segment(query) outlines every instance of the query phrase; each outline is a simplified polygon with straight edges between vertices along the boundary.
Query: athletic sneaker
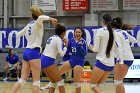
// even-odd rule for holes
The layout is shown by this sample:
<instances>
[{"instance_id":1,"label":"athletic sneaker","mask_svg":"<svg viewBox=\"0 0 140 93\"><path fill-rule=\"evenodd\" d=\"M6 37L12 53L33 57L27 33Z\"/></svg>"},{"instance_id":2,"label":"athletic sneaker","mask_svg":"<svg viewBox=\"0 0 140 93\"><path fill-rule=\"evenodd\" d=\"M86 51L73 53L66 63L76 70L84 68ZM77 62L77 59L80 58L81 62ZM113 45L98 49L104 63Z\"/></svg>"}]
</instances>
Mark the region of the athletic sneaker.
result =
<instances>
[{"instance_id":1,"label":"athletic sneaker","mask_svg":"<svg viewBox=\"0 0 140 93\"><path fill-rule=\"evenodd\" d=\"M6 76L3 80L3 81L7 81L8 79Z\"/></svg>"},{"instance_id":2,"label":"athletic sneaker","mask_svg":"<svg viewBox=\"0 0 140 93\"><path fill-rule=\"evenodd\" d=\"M18 76L17 78L18 82L20 78Z\"/></svg>"},{"instance_id":3,"label":"athletic sneaker","mask_svg":"<svg viewBox=\"0 0 140 93\"><path fill-rule=\"evenodd\" d=\"M49 87L47 84L47 86L41 87L40 90L44 91L50 88Z\"/></svg>"}]
</instances>

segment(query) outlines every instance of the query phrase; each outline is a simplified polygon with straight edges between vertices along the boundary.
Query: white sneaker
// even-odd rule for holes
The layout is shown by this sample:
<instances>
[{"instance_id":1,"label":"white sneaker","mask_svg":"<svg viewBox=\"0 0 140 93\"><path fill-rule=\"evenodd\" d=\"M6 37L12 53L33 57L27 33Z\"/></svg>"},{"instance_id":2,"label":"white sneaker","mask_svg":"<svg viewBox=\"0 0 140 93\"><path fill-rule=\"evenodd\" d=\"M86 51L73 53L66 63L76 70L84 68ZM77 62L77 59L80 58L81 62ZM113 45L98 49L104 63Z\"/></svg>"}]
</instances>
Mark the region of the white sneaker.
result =
<instances>
[{"instance_id":1,"label":"white sneaker","mask_svg":"<svg viewBox=\"0 0 140 93\"><path fill-rule=\"evenodd\" d=\"M3 80L3 81L7 81L8 79L6 76Z\"/></svg>"},{"instance_id":2,"label":"white sneaker","mask_svg":"<svg viewBox=\"0 0 140 93\"><path fill-rule=\"evenodd\" d=\"M17 78L18 82L20 78L18 76Z\"/></svg>"},{"instance_id":3,"label":"white sneaker","mask_svg":"<svg viewBox=\"0 0 140 93\"><path fill-rule=\"evenodd\" d=\"M50 88L49 87L47 84L47 86L41 87L40 90L44 91Z\"/></svg>"}]
</instances>

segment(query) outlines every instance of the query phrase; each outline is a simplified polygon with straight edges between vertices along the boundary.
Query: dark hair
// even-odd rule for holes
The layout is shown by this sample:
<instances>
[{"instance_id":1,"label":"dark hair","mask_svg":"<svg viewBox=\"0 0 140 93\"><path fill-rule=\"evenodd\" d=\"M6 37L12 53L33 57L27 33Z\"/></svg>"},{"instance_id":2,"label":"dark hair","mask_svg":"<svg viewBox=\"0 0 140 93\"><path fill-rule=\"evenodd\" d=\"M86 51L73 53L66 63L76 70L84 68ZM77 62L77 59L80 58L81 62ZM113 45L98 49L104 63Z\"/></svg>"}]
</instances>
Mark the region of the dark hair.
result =
<instances>
[{"instance_id":1,"label":"dark hair","mask_svg":"<svg viewBox=\"0 0 140 93\"><path fill-rule=\"evenodd\" d=\"M122 27L123 21L122 23L122 18L121 17L117 17L113 19L111 23L112 27L114 28L121 29Z\"/></svg>"},{"instance_id":2,"label":"dark hair","mask_svg":"<svg viewBox=\"0 0 140 93\"><path fill-rule=\"evenodd\" d=\"M8 51L8 53L11 57L11 51L14 49L10 48Z\"/></svg>"},{"instance_id":3,"label":"dark hair","mask_svg":"<svg viewBox=\"0 0 140 93\"><path fill-rule=\"evenodd\" d=\"M55 30L55 34L59 36L64 32L66 32L66 28L60 24L57 24Z\"/></svg>"},{"instance_id":4,"label":"dark hair","mask_svg":"<svg viewBox=\"0 0 140 93\"><path fill-rule=\"evenodd\" d=\"M82 33L82 36L80 36L84 39L86 39L86 35L85 30L81 27L75 27L74 30L75 33L76 29L80 29Z\"/></svg>"},{"instance_id":5,"label":"dark hair","mask_svg":"<svg viewBox=\"0 0 140 93\"><path fill-rule=\"evenodd\" d=\"M109 32L109 37L108 44L106 50L106 57L110 57L110 52L112 48L114 40L114 36L111 24L111 20L112 20L110 15L109 14L105 14L102 18L104 22L107 26L107 28Z\"/></svg>"}]
</instances>

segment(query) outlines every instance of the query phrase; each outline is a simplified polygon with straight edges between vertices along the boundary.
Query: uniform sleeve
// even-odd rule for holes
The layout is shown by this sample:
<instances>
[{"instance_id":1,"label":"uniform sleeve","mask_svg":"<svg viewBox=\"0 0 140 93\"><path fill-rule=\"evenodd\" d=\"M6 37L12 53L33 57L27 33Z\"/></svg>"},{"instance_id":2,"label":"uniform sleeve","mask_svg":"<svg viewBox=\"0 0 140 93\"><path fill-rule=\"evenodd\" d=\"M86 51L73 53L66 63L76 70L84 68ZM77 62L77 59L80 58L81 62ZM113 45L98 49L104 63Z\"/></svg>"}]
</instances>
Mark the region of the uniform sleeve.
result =
<instances>
[{"instance_id":1,"label":"uniform sleeve","mask_svg":"<svg viewBox=\"0 0 140 93\"><path fill-rule=\"evenodd\" d=\"M60 39L56 41L57 45L57 47L58 51L61 56L64 56L67 50L67 48L65 46L63 49L62 43L63 43L61 39Z\"/></svg>"},{"instance_id":2,"label":"uniform sleeve","mask_svg":"<svg viewBox=\"0 0 140 93\"><path fill-rule=\"evenodd\" d=\"M9 56L7 56L6 59L7 63L9 60Z\"/></svg>"},{"instance_id":3,"label":"uniform sleeve","mask_svg":"<svg viewBox=\"0 0 140 93\"><path fill-rule=\"evenodd\" d=\"M119 64L124 64L123 51L122 40L120 34L119 36L119 32L118 35L116 32L115 37L115 46L116 50L115 48L117 54L117 58L121 59L118 61L120 61Z\"/></svg>"},{"instance_id":4,"label":"uniform sleeve","mask_svg":"<svg viewBox=\"0 0 140 93\"><path fill-rule=\"evenodd\" d=\"M19 59L18 55L16 55L16 56L16 60L18 63Z\"/></svg>"},{"instance_id":5,"label":"uniform sleeve","mask_svg":"<svg viewBox=\"0 0 140 93\"><path fill-rule=\"evenodd\" d=\"M50 20L50 17L45 15L40 15L42 16L39 16L36 22L39 24L42 24L44 22L42 21L49 20Z\"/></svg>"},{"instance_id":6,"label":"uniform sleeve","mask_svg":"<svg viewBox=\"0 0 140 93\"><path fill-rule=\"evenodd\" d=\"M43 21L48 20L50 20L50 17L45 15L41 15L41 17L40 15L36 21L35 26L36 31L40 31L40 29L43 29Z\"/></svg>"},{"instance_id":7,"label":"uniform sleeve","mask_svg":"<svg viewBox=\"0 0 140 93\"><path fill-rule=\"evenodd\" d=\"M26 32L28 29L28 24L27 26L23 28L20 32L17 33L17 37L20 37L26 34Z\"/></svg>"},{"instance_id":8,"label":"uniform sleeve","mask_svg":"<svg viewBox=\"0 0 140 93\"><path fill-rule=\"evenodd\" d=\"M79 51L80 55L86 56L87 52L87 43L83 41L82 40L83 43L82 44L78 44L78 49L77 50Z\"/></svg>"},{"instance_id":9,"label":"uniform sleeve","mask_svg":"<svg viewBox=\"0 0 140 93\"><path fill-rule=\"evenodd\" d=\"M127 33L128 38L131 43L137 43L137 42L136 38L135 38L129 34Z\"/></svg>"},{"instance_id":10,"label":"uniform sleeve","mask_svg":"<svg viewBox=\"0 0 140 93\"><path fill-rule=\"evenodd\" d=\"M92 49L94 52L98 52L99 50L99 48L101 36L100 33L101 35L100 30L97 30L97 32L94 39L94 48Z\"/></svg>"}]
</instances>

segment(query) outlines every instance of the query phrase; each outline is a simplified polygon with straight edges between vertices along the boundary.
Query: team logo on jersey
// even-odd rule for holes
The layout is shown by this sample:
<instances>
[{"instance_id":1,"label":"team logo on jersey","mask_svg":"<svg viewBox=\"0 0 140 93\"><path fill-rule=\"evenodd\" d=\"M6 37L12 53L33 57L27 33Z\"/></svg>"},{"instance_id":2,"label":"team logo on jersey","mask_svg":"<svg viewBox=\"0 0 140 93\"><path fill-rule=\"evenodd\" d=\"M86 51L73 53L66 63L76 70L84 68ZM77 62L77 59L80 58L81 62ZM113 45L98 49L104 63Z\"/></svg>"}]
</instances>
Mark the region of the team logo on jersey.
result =
<instances>
[{"instance_id":1,"label":"team logo on jersey","mask_svg":"<svg viewBox=\"0 0 140 93\"><path fill-rule=\"evenodd\" d=\"M83 41L79 41L81 42L78 42L78 44L82 44L83 46L84 42Z\"/></svg>"}]
</instances>

